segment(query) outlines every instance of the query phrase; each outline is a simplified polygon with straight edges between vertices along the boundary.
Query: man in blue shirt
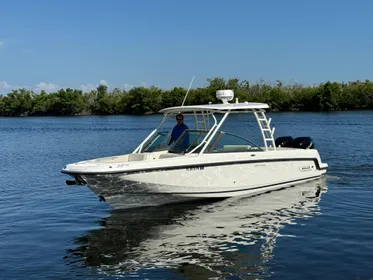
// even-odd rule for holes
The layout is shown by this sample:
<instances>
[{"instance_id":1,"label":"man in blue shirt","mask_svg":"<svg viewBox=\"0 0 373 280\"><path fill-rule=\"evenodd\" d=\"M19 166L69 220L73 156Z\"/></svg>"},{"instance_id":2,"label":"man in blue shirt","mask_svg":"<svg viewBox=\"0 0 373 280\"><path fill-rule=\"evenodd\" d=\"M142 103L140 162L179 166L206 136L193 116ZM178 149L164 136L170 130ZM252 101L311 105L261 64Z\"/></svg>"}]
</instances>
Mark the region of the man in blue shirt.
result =
<instances>
[{"instance_id":1,"label":"man in blue shirt","mask_svg":"<svg viewBox=\"0 0 373 280\"><path fill-rule=\"evenodd\" d=\"M176 141L184 131L184 130L188 129L188 126L183 123L184 120L184 116L180 113L176 115L176 119L177 123L174 127L171 134L171 138L169 144L170 146L172 142L176 142Z\"/></svg>"}]
</instances>

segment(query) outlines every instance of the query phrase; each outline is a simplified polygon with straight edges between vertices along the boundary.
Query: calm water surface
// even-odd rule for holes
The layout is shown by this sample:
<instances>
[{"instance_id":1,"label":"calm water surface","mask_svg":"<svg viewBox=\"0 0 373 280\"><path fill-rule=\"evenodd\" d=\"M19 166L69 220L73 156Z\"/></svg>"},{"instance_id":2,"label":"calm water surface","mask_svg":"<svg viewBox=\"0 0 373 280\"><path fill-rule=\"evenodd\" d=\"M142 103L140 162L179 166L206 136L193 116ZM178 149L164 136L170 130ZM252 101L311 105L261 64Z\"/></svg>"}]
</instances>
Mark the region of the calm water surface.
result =
<instances>
[{"instance_id":1,"label":"calm water surface","mask_svg":"<svg viewBox=\"0 0 373 280\"><path fill-rule=\"evenodd\" d=\"M0 279L105 279L117 278L180 279L373 279L373 112L345 112L328 114L300 113L281 113L271 114L277 135L312 136L323 160L329 164L328 175L323 180L249 198L240 198L120 211L113 211L85 187L69 187L65 185L66 176L60 173L61 168L68 163L93 158L130 152L151 130L160 120L160 116L133 116L41 118L0 118L1 169L0 176ZM229 127L232 132L240 133L249 123L241 116L234 116Z\"/></svg>"}]
</instances>

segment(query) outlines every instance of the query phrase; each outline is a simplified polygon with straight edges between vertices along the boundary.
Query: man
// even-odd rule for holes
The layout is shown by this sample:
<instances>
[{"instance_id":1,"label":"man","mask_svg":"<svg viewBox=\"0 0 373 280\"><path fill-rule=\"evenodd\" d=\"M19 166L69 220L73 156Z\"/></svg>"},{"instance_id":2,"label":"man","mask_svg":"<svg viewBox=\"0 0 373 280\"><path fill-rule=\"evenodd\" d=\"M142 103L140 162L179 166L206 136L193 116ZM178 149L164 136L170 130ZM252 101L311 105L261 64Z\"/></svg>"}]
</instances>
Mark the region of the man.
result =
<instances>
[{"instance_id":1,"label":"man","mask_svg":"<svg viewBox=\"0 0 373 280\"><path fill-rule=\"evenodd\" d=\"M171 134L171 138L169 144L170 146L172 142L176 142L176 141L184 131L184 130L188 129L188 126L183 123L184 120L184 116L180 113L176 115L176 119L177 123L174 127Z\"/></svg>"}]
</instances>

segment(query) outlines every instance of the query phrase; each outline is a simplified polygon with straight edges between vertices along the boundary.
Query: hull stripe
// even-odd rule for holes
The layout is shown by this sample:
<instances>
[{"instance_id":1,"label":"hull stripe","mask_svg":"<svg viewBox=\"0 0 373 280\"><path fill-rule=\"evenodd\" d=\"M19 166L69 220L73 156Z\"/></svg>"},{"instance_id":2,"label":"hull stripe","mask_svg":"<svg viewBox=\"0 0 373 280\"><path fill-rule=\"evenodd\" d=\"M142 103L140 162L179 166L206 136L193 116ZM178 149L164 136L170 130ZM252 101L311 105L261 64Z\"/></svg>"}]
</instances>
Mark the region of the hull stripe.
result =
<instances>
[{"instance_id":1,"label":"hull stripe","mask_svg":"<svg viewBox=\"0 0 373 280\"><path fill-rule=\"evenodd\" d=\"M158 171L171 170L176 170L190 168L201 167L205 167L222 166L244 164L257 163L278 162L301 161L313 161L318 171L319 170L325 170L328 168L326 167L321 168L317 159L318 158L288 158L280 159L266 159L235 161L224 162L206 163L193 164L173 166L158 167L150 168L139 170L128 170L116 171L94 172L87 172L61 171L63 173L72 175L77 174L83 175L85 174L89 175L90 174L113 174L122 173L125 175L129 175L139 173L145 173Z\"/></svg>"}]
</instances>

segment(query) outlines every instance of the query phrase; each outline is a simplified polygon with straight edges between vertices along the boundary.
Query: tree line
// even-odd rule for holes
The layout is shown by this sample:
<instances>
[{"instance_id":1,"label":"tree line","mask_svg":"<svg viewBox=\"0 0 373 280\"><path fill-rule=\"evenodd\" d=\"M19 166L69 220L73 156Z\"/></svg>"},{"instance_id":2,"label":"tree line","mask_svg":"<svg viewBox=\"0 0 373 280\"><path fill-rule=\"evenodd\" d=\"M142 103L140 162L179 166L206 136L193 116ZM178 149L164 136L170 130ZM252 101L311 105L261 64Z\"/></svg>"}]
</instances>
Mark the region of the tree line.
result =
<instances>
[{"instance_id":1,"label":"tree line","mask_svg":"<svg viewBox=\"0 0 373 280\"><path fill-rule=\"evenodd\" d=\"M187 90L181 87L165 90L154 86L148 87L135 87L127 91L116 88L110 91L106 85L100 85L95 89L85 93L81 90L68 88L49 93L42 91L38 93L25 89L13 90L6 95L0 96L0 116L56 116L134 114L149 114L158 112L162 108L181 105ZM245 80L241 81L235 78L227 79L219 78L207 79L207 86L190 90L184 105L206 104L210 102L220 102L215 98L216 90L223 89L232 89L240 102L246 101L251 102L263 102L269 104L272 111L331 111L365 109L373 109L373 82L368 80L348 82L327 82L311 86L296 84L284 85L280 80L273 84L262 82L251 83Z\"/></svg>"}]
</instances>

